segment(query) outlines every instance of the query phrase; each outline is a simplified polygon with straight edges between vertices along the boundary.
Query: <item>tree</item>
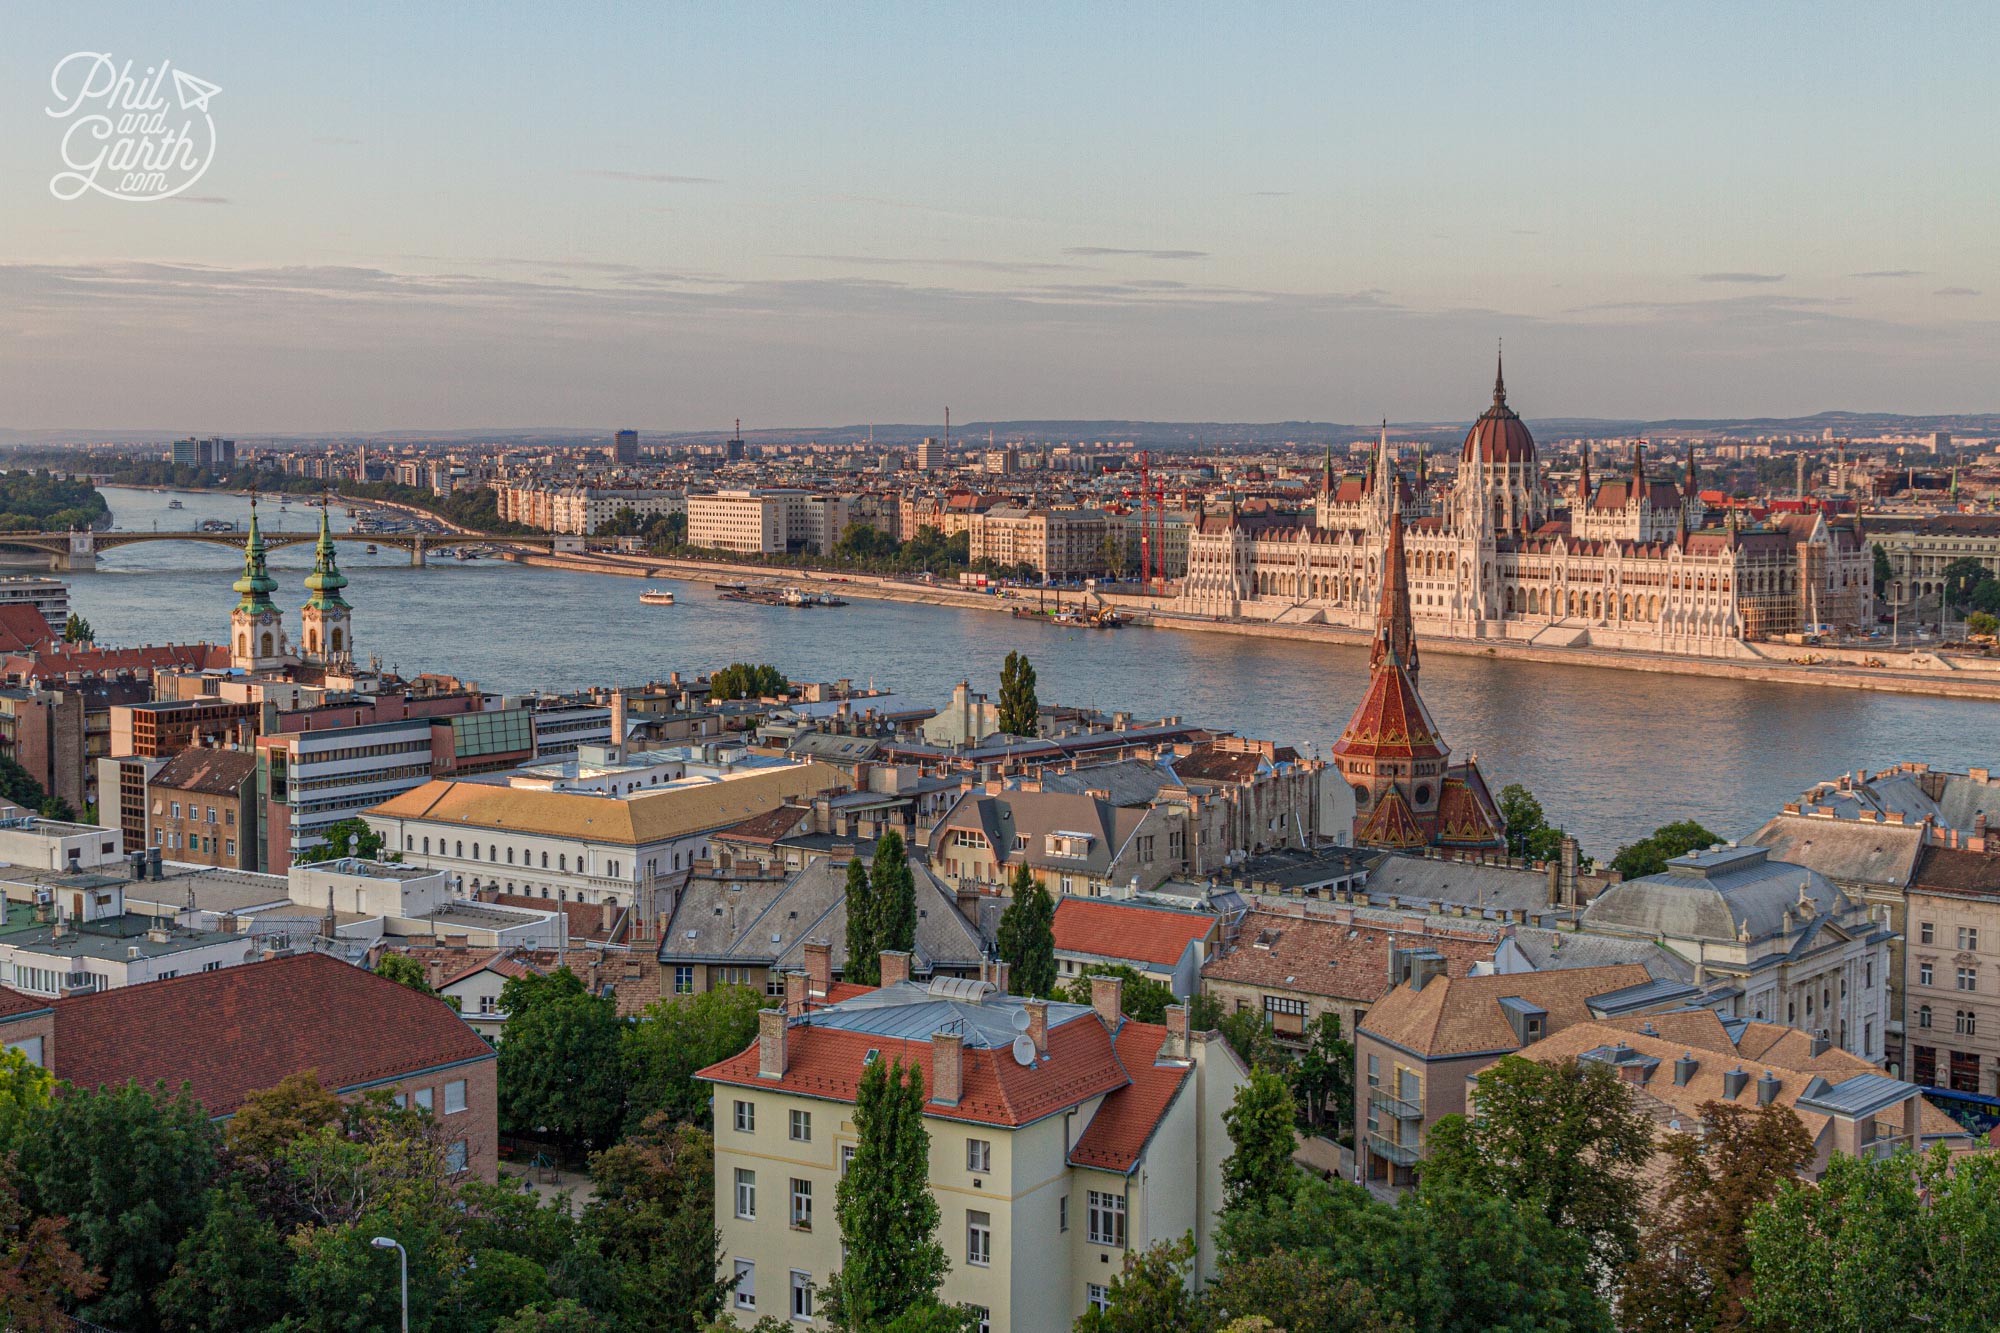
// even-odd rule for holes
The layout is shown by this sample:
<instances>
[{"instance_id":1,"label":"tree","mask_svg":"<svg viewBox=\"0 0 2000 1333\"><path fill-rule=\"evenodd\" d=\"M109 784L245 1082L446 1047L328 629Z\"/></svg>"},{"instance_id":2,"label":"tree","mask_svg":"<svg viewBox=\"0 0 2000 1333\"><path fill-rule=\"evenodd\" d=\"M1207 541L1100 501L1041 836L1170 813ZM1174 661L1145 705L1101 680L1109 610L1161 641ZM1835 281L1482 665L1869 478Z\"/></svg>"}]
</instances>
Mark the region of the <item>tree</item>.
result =
<instances>
[{"instance_id":1,"label":"tree","mask_svg":"<svg viewBox=\"0 0 2000 1333\"><path fill-rule=\"evenodd\" d=\"M271 1313L284 1307L292 1255L275 1227L258 1209L241 1181L208 1192L202 1225L179 1243L173 1270L160 1289L156 1301L164 1328L202 1333L256 1333L271 1326Z\"/></svg>"},{"instance_id":2,"label":"tree","mask_svg":"<svg viewBox=\"0 0 2000 1333\"><path fill-rule=\"evenodd\" d=\"M61 1216L35 1217L23 1206L11 1162L0 1158L0 1327L15 1333L67 1333L73 1324L64 1308L70 1303L87 1299L100 1289L104 1282L69 1245L64 1234L69 1222Z\"/></svg>"},{"instance_id":3,"label":"tree","mask_svg":"<svg viewBox=\"0 0 2000 1333\"><path fill-rule=\"evenodd\" d=\"M1746 1303L1757 1323L1805 1333L1920 1327L1927 1296L1926 1255L1919 1219L1923 1209L1913 1155L1903 1152L1887 1158L1858 1158L1835 1153L1817 1183L1787 1182L1771 1203L1756 1211L1748 1238L1753 1290Z\"/></svg>"},{"instance_id":4,"label":"tree","mask_svg":"<svg viewBox=\"0 0 2000 1333\"><path fill-rule=\"evenodd\" d=\"M1205 1293L1207 1306L1218 1315L1265 1320L1264 1327L1282 1333L1415 1333L1406 1321L1383 1310L1373 1291L1351 1278L1340 1274L1333 1264L1317 1255L1275 1253L1239 1259L1226 1267Z\"/></svg>"},{"instance_id":5,"label":"tree","mask_svg":"<svg viewBox=\"0 0 2000 1333\"><path fill-rule=\"evenodd\" d=\"M1617 1271L1637 1253L1636 1223L1644 1197L1639 1173L1653 1152L1653 1123L1636 1105L1631 1089L1603 1062L1575 1060L1543 1062L1509 1055L1477 1075L1476 1115L1445 1116L1430 1129L1421 1173L1424 1181L1502 1196L1545 1215L1552 1225L1574 1231L1586 1239L1594 1262L1606 1276Z\"/></svg>"},{"instance_id":6,"label":"tree","mask_svg":"<svg viewBox=\"0 0 2000 1333\"><path fill-rule=\"evenodd\" d=\"M1249 1067L1283 1071L1289 1064L1289 1056L1278 1048L1262 1015L1249 1009L1225 1012L1221 1003L1215 996L1203 993L1195 995L1190 1004L1189 1024L1191 1032L1219 1031L1231 1048Z\"/></svg>"},{"instance_id":7,"label":"tree","mask_svg":"<svg viewBox=\"0 0 2000 1333\"><path fill-rule=\"evenodd\" d=\"M607 1333L611 1326L588 1308L573 1299L564 1298L548 1303L535 1303L498 1320L493 1326L493 1333Z\"/></svg>"},{"instance_id":8,"label":"tree","mask_svg":"<svg viewBox=\"0 0 2000 1333\"><path fill-rule=\"evenodd\" d=\"M1328 1012L1313 1020L1304 1030L1305 1047L1293 1068L1292 1086L1303 1131L1318 1134L1330 1129L1333 1137L1348 1140L1355 1122L1354 1085L1355 1054L1352 1044L1343 1038L1339 1015Z\"/></svg>"},{"instance_id":9,"label":"tree","mask_svg":"<svg viewBox=\"0 0 2000 1333\"><path fill-rule=\"evenodd\" d=\"M1121 1012L1134 1021L1155 1024L1164 1023L1166 1008L1177 1002L1169 986L1142 974L1126 964L1094 964L1057 990L1057 998L1073 1003L1092 1004L1092 977L1115 977L1121 981Z\"/></svg>"},{"instance_id":10,"label":"tree","mask_svg":"<svg viewBox=\"0 0 2000 1333\"><path fill-rule=\"evenodd\" d=\"M376 974L421 994L435 996L439 994L429 983L424 966L415 959L404 953L390 951L384 953L374 969Z\"/></svg>"},{"instance_id":11,"label":"tree","mask_svg":"<svg viewBox=\"0 0 2000 1333\"><path fill-rule=\"evenodd\" d=\"M24 767L12 758L0 754L0 798L25 810L40 811L52 798Z\"/></svg>"},{"instance_id":12,"label":"tree","mask_svg":"<svg viewBox=\"0 0 2000 1333\"><path fill-rule=\"evenodd\" d=\"M1030 737L1038 735L1039 704L1036 693L1037 683L1035 670L1025 655L1011 650L1003 663L997 721L999 731L1008 735Z\"/></svg>"},{"instance_id":13,"label":"tree","mask_svg":"<svg viewBox=\"0 0 2000 1333\"><path fill-rule=\"evenodd\" d=\"M764 996L748 986L720 986L700 995L655 1001L625 1033L624 1054L627 1071L627 1125L635 1129L653 1114L662 1112L677 1121L711 1127L711 1088L693 1078L696 1071L744 1050L756 1036Z\"/></svg>"},{"instance_id":14,"label":"tree","mask_svg":"<svg viewBox=\"0 0 2000 1333\"><path fill-rule=\"evenodd\" d=\"M2000 617L1985 611L1974 611L1966 618L1966 628L1969 634L1976 636L1991 636L2000 630Z\"/></svg>"},{"instance_id":15,"label":"tree","mask_svg":"<svg viewBox=\"0 0 2000 1333\"><path fill-rule=\"evenodd\" d=\"M1542 806L1530 791L1520 784L1510 784L1499 793L1499 811L1506 826L1509 854L1537 861L1552 861L1560 856L1564 830L1548 825Z\"/></svg>"},{"instance_id":16,"label":"tree","mask_svg":"<svg viewBox=\"0 0 2000 1333\"><path fill-rule=\"evenodd\" d=\"M1695 850L1702 850L1721 842L1721 838L1694 821L1687 820L1668 824L1656 829L1654 833L1636 843L1620 848L1610 866L1626 880L1664 872L1668 860Z\"/></svg>"},{"instance_id":17,"label":"tree","mask_svg":"<svg viewBox=\"0 0 2000 1333\"><path fill-rule=\"evenodd\" d=\"M1744 1303L1751 1282L1747 1234L1752 1215L1815 1159L1815 1144L1796 1114L1781 1103L1755 1109L1711 1101L1700 1108L1702 1134L1670 1133L1662 1149L1669 1163L1640 1252L1620 1277L1619 1304L1625 1326L1634 1333L1720 1333L1748 1328L1749 1319Z\"/></svg>"},{"instance_id":18,"label":"tree","mask_svg":"<svg viewBox=\"0 0 2000 1333\"><path fill-rule=\"evenodd\" d=\"M1255 1201L1286 1193L1296 1172L1291 1160L1297 1145L1295 1123L1297 1116L1291 1091L1282 1077L1268 1070L1253 1070L1248 1081L1239 1086L1230 1108L1224 1114L1224 1123L1234 1148L1223 1166L1225 1208L1238 1208Z\"/></svg>"},{"instance_id":19,"label":"tree","mask_svg":"<svg viewBox=\"0 0 2000 1333\"><path fill-rule=\"evenodd\" d=\"M1993 575L1980 560L1972 557L1960 557L1947 564L1941 573L1945 602L1952 607L1962 608L1968 605L1972 592L1978 586L1993 579Z\"/></svg>"},{"instance_id":20,"label":"tree","mask_svg":"<svg viewBox=\"0 0 2000 1333\"><path fill-rule=\"evenodd\" d=\"M836 1186L835 1210L845 1254L843 1265L828 1287L828 1315L835 1328L860 1333L891 1322L914 1306L934 1301L949 1265L937 1238L939 1207L928 1186L929 1136L924 1124L924 1079L919 1066L879 1057L862 1072L854 1110L855 1150L847 1171Z\"/></svg>"},{"instance_id":21,"label":"tree","mask_svg":"<svg viewBox=\"0 0 2000 1333\"><path fill-rule=\"evenodd\" d=\"M781 696L789 692L789 682L776 667L766 664L739 663L731 664L713 673L709 682L709 698L714 701L727 701L741 699L757 699Z\"/></svg>"},{"instance_id":22,"label":"tree","mask_svg":"<svg viewBox=\"0 0 2000 1333\"><path fill-rule=\"evenodd\" d=\"M864 860L858 854L848 861L844 894L846 920L844 980L863 985L879 985L879 953L881 949L877 897Z\"/></svg>"},{"instance_id":23,"label":"tree","mask_svg":"<svg viewBox=\"0 0 2000 1333\"><path fill-rule=\"evenodd\" d=\"M654 1114L634 1134L591 1159L591 1176L595 1197L584 1213L584 1226L598 1241L604 1254L627 1271L625 1302L646 1327L691 1333L716 1315L736 1280L716 1278L721 1261L721 1234L714 1224L713 1141L709 1134L692 1125L671 1123L664 1114Z\"/></svg>"},{"instance_id":24,"label":"tree","mask_svg":"<svg viewBox=\"0 0 2000 1333\"><path fill-rule=\"evenodd\" d=\"M1175 1242L1159 1242L1139 1253L1127 1255L1122 1268L1110 1284L1108 1308L1089 1310L1073 1324L1077 1333L1175 1333L1200 1328L1205 1322L1203 1304L1189 1287L1195 1249L1191 1232Z\"/></svg>"},{"instance_id":25,"label":"tree","mask_svg":"<svg viewBox=\"0 0 2000 1333\"><path fill-rule=\"evenodd\" d=\"M1056 907L1049 893L1025 863L1017 868L1010 886L1010 899L997 928L996 943L1000 958L1009 965L1009 989L1014 995L1047 998L1055 992L1058 974L1054 950L1053 919Z\"/></svg>"},{"instance_id":26,"label":"tree","mask_svg":"<svg viewBox=\"0 0 2000 1333\"><path fill-rule=\"evenodd\" d=\"M94 631L88 621L72 611L68 617L62 633L62 641L67 644L87 644L94 643Z\"/></svg>"},{"instance_id":27,"label":"tree","mask_svg":"<svg viewBox=\"0 0 2000 1333\"><path fill-rule=\"evenodd\" d=\"M573 1146L598 1146L610 1142L624 1114L623 1021L617 1016L615 1001L608 995L592 995L566 966L545 978L514 978L504 986L500 1004L508 1016L506 1039L500 1046L498 1069L501 1126L509 1133L546 1135Z\"/></svg>"},{"instance_id":28,"label":"tree","mask_svg":"<svg viewBox=\"0 0 2000 1333\"><path fill-rule=\"evenodd\" d=\"M1990 579L1974 585L1969 598L1969 605L1977 612L1992 615L2000 615L2000 579Z\"/></svg>"},{"instance_id":29,"label":"tree","mask_svg":"<svg viewBox=\"0 0 2000 1333\"><path fill-rule=\"evenodd\" d=\"M371 861L384 859L384 837L359 817L348 817L335 822L321 831L319 843L301 852L295 859L301 863L308 864L336 860L352 855ZM385 859L394 860L401 859L398 854Z\"/></svg>"},{"instance_id":30,"label":"tree","mask_svg":"<svg viewBox=\"0 0 2000 1333\"><path fill-rule=\"evenodd\" d=\"M1100 545L1099 560L1106 573L1114 579L1122 579L1126 573L1128 562L1128 542L1122 529L1114 528L1106 533Z\"/></svg>"},{"instance_id":31,"label":"tree","mask_svg":"<svg viewBox=\"0 0 2000 1333\"><path fill-rule=\"evenodd\" d=\"M876 846L871 875L876 923L878 950L914 952L917 912L914 879L903 838L892 828L881 835Z\"/></svg>"},{"instance_id":32,"label":"tree","mask_svg":"<svg viewBox=\"0 0 2000 1333\"><path fill-rule=\"evenodd\" d=\"M1873 559L1873 583L1877 595L1882 596L1893 580L1893 568L1889 557L1882 543L1873 543L1872 551Z\"/></svg>"},{"instance_id":33,"label":"tree","mask_svg":"<svg viewBox=\"0 0 2000 1333\"><path fill-rule=\"evenodd\" d=\"M37 1214L68 1218L67 1240L106 1281L100 1293L77 1311L92 1322L147 1333L160 1326L151 1298L172 1270L180 1241L200 1224L207 1190L217 1171L218 1133L204 1109L185 1092L170 1093L163 1083L149 1091L133 1086L70 1090L33 1117L19 1156L23 1197Z\"/></svg>"},{"instance_id":34,"label":"tree","mask_svg":"<svg viewBox=\"0 0 2000 1333\"><path fill-rule=\"evenodd\" d=\"M273 1087L249 1093L227 1126L226 1143L236 1163L275 1163L292 1143L325 1127L342 1125L347 1119L347 1104L322 1086L314 1069L291 1073Z\"/></svg>"},{"instance_id":35,"label":"tree","mask_svg":"<svg viewBox=\"0 0 2000 1333\"><path fill-rule=\"evenodd\" d=\"M18 1048L8 1047L0 1050L0 1155L13 1151L26 1129L49 1106L54 1080L48 1070L32 1061Z\"/></svg>"}]
</instances>

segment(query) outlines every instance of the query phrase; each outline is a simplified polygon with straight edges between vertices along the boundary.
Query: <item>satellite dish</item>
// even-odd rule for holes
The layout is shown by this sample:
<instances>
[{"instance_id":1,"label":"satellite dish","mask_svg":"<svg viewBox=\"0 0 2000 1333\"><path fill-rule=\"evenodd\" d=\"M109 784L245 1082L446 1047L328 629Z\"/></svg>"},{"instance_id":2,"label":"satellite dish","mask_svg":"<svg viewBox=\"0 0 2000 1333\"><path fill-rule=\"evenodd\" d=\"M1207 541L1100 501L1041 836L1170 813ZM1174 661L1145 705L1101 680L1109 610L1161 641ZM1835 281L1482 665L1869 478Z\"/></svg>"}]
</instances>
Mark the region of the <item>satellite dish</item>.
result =
<instances>
[{"instance_id":1,"label":"satellite dish","mask_svg":"<svg viewBox=\"0 0 2000 1333\"><path fill-rule=\"evenodd\" d=\"M1016 1009L1012 1021L1012 1025L1017 1032L1024 1033L1028 1031L1031 1021L1029 1014L1024 1007Z\"/></svg>"},{"instance_id":2,"label":"satellite dish","mask_svg":"<svg viewBox=\"0 0 2000 1333\"><path fill-rule=\"evenodd\" d=\"M1016 1063L1024 1067L1033 1067L1036 1057L1036 1048L1032 1039L1024 1035L1015 1039L1012 1045L1012 1054Z\"/></svg>"}]
</instances>

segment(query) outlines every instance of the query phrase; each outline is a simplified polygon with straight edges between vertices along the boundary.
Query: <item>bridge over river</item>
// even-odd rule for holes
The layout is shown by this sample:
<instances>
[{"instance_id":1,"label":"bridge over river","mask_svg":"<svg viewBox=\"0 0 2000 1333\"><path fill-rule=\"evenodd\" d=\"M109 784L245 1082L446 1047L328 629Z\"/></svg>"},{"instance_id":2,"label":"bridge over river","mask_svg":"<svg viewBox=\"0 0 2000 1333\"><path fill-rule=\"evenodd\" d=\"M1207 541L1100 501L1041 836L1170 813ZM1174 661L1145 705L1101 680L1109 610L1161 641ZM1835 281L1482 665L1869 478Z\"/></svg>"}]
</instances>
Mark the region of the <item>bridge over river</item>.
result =
<instances>
[{"instance_id":1,"label":"bridge over river","mask_svg":"<svg viewBox=\"0 0 2000 1333\"><path fill-rule=\"evenodd\" d=\"M47 554L51 571L64 572L96 569L98 552L141 543L193 542L242 550L247 542L247 531L86 531L0 533L0 549L27 549ZM423 566L429 550L477 546L553 553L586 550L584 537L567 535L493 536L465 531L433 533L331 533L335 541L407 549L412 566ZM317 532L266 532L262 536L267 549L317 542Z\"/></svg>"}]
</instances>

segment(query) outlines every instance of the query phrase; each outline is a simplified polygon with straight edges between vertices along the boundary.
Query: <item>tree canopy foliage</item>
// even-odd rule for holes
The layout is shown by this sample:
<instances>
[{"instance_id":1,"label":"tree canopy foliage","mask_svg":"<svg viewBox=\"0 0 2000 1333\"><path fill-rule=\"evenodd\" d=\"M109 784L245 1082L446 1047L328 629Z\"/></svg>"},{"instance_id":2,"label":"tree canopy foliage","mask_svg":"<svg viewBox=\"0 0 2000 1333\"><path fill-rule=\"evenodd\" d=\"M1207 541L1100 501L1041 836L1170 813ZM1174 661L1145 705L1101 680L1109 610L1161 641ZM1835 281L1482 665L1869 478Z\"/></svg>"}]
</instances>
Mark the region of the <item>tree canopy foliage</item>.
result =
<instances>
[{"instance_id":1,"label":"tree canopy foliage","mask_svg":"<svg viewBox=\"0 0 2000 1333\"><path fill-rule=\"evenodd\" d=\"M1692 851L1705 849L1722 841L1721 837L1691 819L1664 825L1647 837L1619 849L1610 866L1627 880L1663 872L1669 860Z\"/></svg>"},{"instance_id":2,"label":"tree canopy foliage","mask_svg":"<svg viewBox=\"0 0 2000 1333\"><path fill-rule=\"evenodd\" d=\"M88 478L74 479L43 469L0 472L0 532L59 532L90 528L109 519L109 504Z\"/></svg>"},{"instance_id":3,"label":"tree canopy foliage","mask_svg":"<svg viewBox=\"0 0 2000 1333\"><path fill-rule=\"evenodd\" d=\"M709 684L709 698L715 701L769 698L786 694L791 686L786 678L774 665L737 662L711 673Z\"/></svg>"},{"instance_id":4,"label":"tree canopy foliage","mask_svg":"<svg viewBox=\"0 0 2000 1333\"><path fill-rule=\"evenodd\" d=\"M1010 897L997 929L996 943L1000 958L1009 965L1009 989L1014 995L1051 998L1056 988L1058 974L1054 948L1053 921L1056 907L1051 896L1025 863L1018 867L1010 884Z\"/></svg>"}]
</instances>

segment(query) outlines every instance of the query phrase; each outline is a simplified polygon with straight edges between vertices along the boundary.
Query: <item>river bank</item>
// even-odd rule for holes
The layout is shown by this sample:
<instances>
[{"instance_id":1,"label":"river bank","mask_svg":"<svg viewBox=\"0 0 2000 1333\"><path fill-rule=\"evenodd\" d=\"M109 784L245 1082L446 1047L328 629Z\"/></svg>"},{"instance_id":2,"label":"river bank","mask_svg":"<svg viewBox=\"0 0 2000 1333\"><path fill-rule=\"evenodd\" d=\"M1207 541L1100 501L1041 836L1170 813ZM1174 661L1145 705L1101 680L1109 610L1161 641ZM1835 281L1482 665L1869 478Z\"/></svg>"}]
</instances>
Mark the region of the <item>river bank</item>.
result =
<instances>
[{"instance_id":1,"label":"river bank","mask_svg":"<svg viewBox=\"0 0 2000 1333\"><path fill-rule=\"evenodd\" d=\"M1423 639L1425 653L1537 663L1972 700L2000 701L2000 663L1988 658L1954 658L1924 651L1818 649L1826 661L1808 666L1781 660L1736 660L1583 648L1553 648L1506 640ZM511 552L506 558L525 564L600 575L706 583L755 579L819 586L844 596L1008 614L1027 600L1026 590L1013 590L1011 595L965 591L944 585L923 585L872 575L842 575L745 563L682 560L603 553L552 556ZM1210 619L1176 615L1132 594L1116 594L1104 600L1135 616L1132 626L1354 647L1369 643L1369 631L1319 624L1290 624L1244 619ZM1860 665L1867 657L1891 663L1880 668Z\"/></svg>"}]
</instances>

